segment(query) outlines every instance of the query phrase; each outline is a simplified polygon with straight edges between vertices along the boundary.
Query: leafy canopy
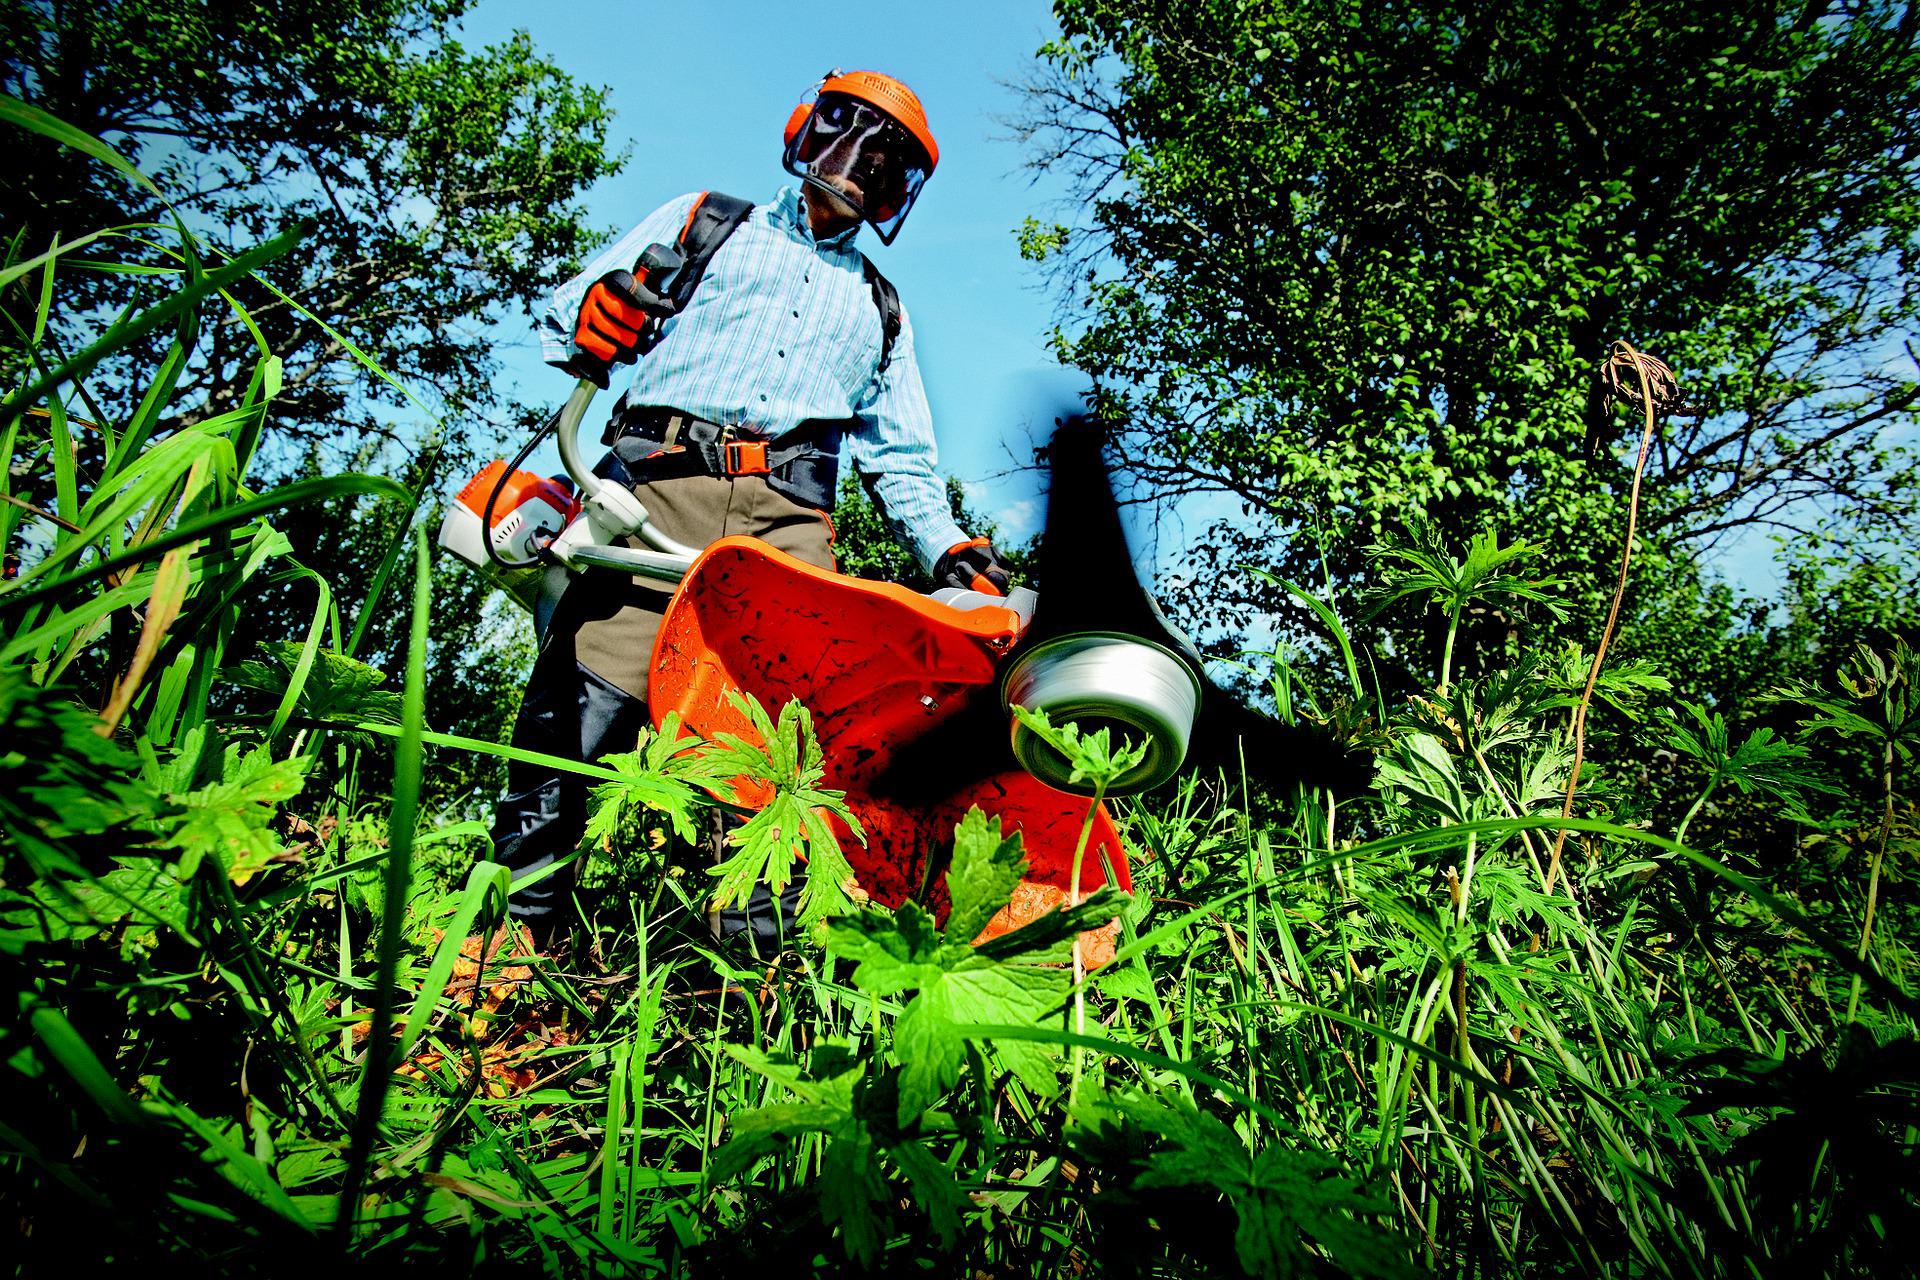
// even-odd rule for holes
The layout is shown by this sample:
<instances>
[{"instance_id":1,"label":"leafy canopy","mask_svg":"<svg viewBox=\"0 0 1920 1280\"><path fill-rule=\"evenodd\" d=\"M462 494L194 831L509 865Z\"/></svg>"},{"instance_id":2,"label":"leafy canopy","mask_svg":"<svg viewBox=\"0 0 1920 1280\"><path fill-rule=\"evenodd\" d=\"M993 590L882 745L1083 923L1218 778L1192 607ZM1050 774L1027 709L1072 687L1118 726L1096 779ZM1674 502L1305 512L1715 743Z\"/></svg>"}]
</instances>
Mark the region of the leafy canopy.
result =
<instances>
[{"instance_id":1,"label":"leafy canopy","mask_svg":"<svg viewBox=\"0 0 1920 1280\"><path fill-rule=\"evenodd\" d=\"M1667 359L1704 416L1674 419L1657 442L1642 528L1644 561L1673 563L1738 526L1808 527L1828 515L1911 553L1916 519L1913 455L1900 441L1920 408L1920 377L1900 341L1920 324L1920 18L1903 3L1611 4L1596 0L1546 6L1203 0L1061 0L1060 28L1018 122L1038 165L1073 179L1079 198L1071 225L1029 224L1022 248L1053 267L1070 312L1056 339L1062 358L1096 378L1128 471L1157 497L1213 491L1237 499L1244 514L1193 540L1187 607L1214 623L1288 608L1284 595L1236 573L1250 562L1297 581L1362 579L1368 548L1425 515L1452 545L1488 528L1546 545L1584 583L1605 581L1638 415L1601 416L1591 398L1593 368L1620 336Z\"/></svg>"},{"instance_id":2,"label":"leafy canopy","mask_svg":"<svg viewBox=\"0 0 1920 1280\"><path fill-rule=\"evenodd\" d=\"M274 432L336 447L334 458L396 435L392 406L424 394L472 425L498 404L485 322L525 308L593 244L579 194L621 163L606 145L610 115L602 96L538 53L524 34L485 49L469 50L456 37L467 0L133 0L103 6L0 1L0 88L116 146L151 176L150 186L99 180L82 154L43 139L16 140L0 184L4 236L32 250L160 215L159 190L212 249L229 255L304 223L300 250L267 268L267 281L303 306L250 283L239 291L254 324L209 326L180 382L181 420L200 421L236 406L260 351L285 363ZM98 311L119 308L143 277L94 271L61 276L53 334L73 342ZM127 396L138 349L83 388L97 407ZM109 255L142 266L171 265L163 254L112 241ZM378 359L390 378L353 378L350 344Z\"/></svg>"}]
</instances>

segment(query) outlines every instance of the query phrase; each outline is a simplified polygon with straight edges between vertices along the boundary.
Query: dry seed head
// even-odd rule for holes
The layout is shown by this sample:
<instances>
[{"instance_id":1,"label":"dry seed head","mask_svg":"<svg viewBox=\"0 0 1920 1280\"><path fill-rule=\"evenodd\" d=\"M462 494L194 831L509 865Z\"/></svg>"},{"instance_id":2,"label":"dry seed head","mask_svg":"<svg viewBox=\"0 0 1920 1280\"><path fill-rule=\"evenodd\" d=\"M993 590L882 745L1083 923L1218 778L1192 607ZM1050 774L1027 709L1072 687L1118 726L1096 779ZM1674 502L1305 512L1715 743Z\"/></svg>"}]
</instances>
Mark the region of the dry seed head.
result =
<instances>
[{"instance_id":1,"label":"dry seed head","mask_svg":"<svg viewBox=\"0 0 1920 1280\"><path fill-rule=\"evenodd\" d=\"M1635 350L1625 343L1616 342L1608 357L1600 366L1598 376L1605 411L1610 412L1616 404L1625 403L1644 412L1641 372L1645 373L1645 381L1656 415L1703 416L1705 411L1686 400L1670 367L1657 357Z\"/></svg>"}]
</instances>

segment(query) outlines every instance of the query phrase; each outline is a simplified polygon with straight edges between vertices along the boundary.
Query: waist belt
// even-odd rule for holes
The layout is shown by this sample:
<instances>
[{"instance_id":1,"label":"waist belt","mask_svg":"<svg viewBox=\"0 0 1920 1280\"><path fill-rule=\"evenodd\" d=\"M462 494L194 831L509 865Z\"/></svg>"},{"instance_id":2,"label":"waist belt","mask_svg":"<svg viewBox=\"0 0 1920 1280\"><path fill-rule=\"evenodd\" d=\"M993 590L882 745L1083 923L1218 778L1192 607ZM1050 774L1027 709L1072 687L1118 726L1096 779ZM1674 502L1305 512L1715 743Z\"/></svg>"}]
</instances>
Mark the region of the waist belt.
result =
<instances>
[{"instance_id":1,"label":"waist belt","mask_svg":"<svg viewBox=\"0 0 1920 1280\"><path fill-rule=\"evenodd\" d=\"M770 487L802 505L827 511L833 507L843 423L833 420L810 420L773 439L752 427L728 427L672 409L649 406L628 407L622 402L615 410L603 441L613 448L602 473L630 484L698 475L729 477L763 475Z\"/></svg>"}]
</instances>

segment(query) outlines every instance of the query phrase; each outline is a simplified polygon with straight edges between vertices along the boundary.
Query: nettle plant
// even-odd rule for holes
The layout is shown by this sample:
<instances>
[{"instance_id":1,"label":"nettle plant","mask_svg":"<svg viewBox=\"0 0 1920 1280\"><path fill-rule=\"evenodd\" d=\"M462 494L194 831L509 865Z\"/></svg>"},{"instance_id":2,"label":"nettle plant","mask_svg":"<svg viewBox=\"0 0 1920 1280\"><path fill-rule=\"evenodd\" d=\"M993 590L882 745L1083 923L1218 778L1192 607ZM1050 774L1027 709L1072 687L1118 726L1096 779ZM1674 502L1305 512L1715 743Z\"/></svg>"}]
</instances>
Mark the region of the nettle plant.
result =
<instances>
[{"instance_id":1,"label":"nettle plant","mask_svg":"<svg viewBox=\"0 0 1920 1280\"><path fill-rule=\"evenodd\" d=\"M775 718L754 698L730 691L729 702L752 726L753 737L724 732L708 743L688 733L675 713L667 714L658 732L644 735L637 751L606 756L598 763L618 776L597 784L586 836L592 846L633 845L640 835L664 823L682 844L698 844L706 811L717 806L735 816L727 826L726 843L734 851L707 871L715 883L699 896L702 908L724 909L744 903L759 883L766 883L777 897L788 887L801 860L809 869L799 900L800 936L814 938L827 919L852 909L857 885L829 818L841 820L857 840L864 839L858 819L844 803L844 793L823 787L824 761L806 706L790 699ZM750 809L715 799L718 793L732 790L734 779L765 792L764 803Z\"/></svg>"},{"instance_id":2,"label":"nettle plant","mask_svg":"<svg viewBox=\"0 0 1920 1280\"><path fill-rule=\"evenodd\" d=\"M1087 990L1158 1006L1149 958L1191 927L1197 910L1141 935L1151 904L1106 886L1081 899L1075 875L1068 903L1013 931L973 945L985 923L1006 906L1028 869L1020 837L975 808L958 825L946 879L951 908L943 926L911 899L892 911L859 910L831 921L824 937L828 959L852 965L847 999L874 1012L865 1035L824 1038L800 1055L729 1045L725 1052L761 1079L766 1102L728 1115L728 1138L708 1170L715 1182L737 1182L748 1197L799 1169L811 1169L822 1222L836 1230L849 1259L879 1267L890 1246L931 1232L943 1252L985 1257L1016 1211L1033 1209L1040 1232L1048 1221L1093 1215L1090 1253L1063 1256L1119 1262L1122 1218L1157 1221L1152 1249L1196 1258L1218 1253L1217 1227L1230 1245L1218 1262L1261 1277L1294 1274L1330 1263L1348 1275L1410 1275L1408 1243L1378 1223L1389 1207L1381 1194L1285 1116L1197 1063L1206 1055L1156 1053L1129 1037L1088 1032ZM1020 719L1056 748L1094 792L1081 833L1082 852L1100 794L1138 761L1141 746L1023 711ZM1079 953L1079 935L1118 916L1127 939L1105 972L1088 975ZM1210 1092L1251 1110L1269 1132L1230 1123L1199 1103ZM1199 1212L1192 1222L1169 1209L1184 1202ZM1151 1087L1122 1066L1144 1067Z\"/></svg>"},{"instance_id":3,"label":"nettle plant","mask_svg":"<svg viewBox=\"0 0 1920 1280\"><path fill-rule=\"evenodd\" d=\"M902 1204L912 1204L949 1248L955 1243L963 1218L984 1212L962 1188L950 1161L966 1145L993 1147L995 1063L1011 1074L1033 1106L1060 1094L1061 1023L1076 983L1069 962L1080 931L1104 924L1126 905L1126 894L1105 888L1076 905L1058 908L1025 926L974 947L972 939L1006 905L1028 870L1019 839L976 808L959 825L946 881L952 904L943 928L923 906L909 899L892 912L860 911L832 921L825 940L829 956L852 963L852 985L875 1003L899 1001L883 1034L864 1045L842 1039L815 1046L804 1063L736 1045L726 1051L787 1096L728 1118L732 1137L717 1154L712 1175L726 1181L766 1161L795 1159L788 1144L805 1139L799 1159L817 1156L822 1217L839 1228L849 1256L871 1265L900 1223Z\"/></svg>"}]
</instances>

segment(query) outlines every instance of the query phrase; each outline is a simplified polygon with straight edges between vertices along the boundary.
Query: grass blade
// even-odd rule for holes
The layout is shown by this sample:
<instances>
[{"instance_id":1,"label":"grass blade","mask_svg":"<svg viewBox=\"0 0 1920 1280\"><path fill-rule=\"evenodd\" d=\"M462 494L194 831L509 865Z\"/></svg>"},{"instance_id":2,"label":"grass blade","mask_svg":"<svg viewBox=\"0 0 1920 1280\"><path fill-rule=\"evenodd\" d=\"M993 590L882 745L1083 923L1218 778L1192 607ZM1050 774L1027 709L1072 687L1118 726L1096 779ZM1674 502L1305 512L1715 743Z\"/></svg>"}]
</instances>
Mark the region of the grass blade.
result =
<instances>
[{"instance_id":1,"label":"grass blade","mask_svg":"<svg viewBox=\"0 0 1920 1280\"><path fill-rule=\"evenodd\" d=\"M257 268L286 254L298 244L304 233L304 227L295 227L209 272L162 303L133 318L112 325L102 337L0 403L0 420L10 421L30 405L35 404L61 384L82 377L104 359L159 328L177 321L203 298L251 276Z\"/></svg>"},{"instance_id":2,"label":"grass blade","mask_svg":"<svg viewBox=\"0 0 1920 1280\"><path fill-rule=\"evenodd\" d=\"M424 532L416 535L416 572L402 714L402 730L394 760L394 791L390 812L383 915L380 929L372 1021L358 1106L355 1114L347 1171L335 1230L342 1247L351 1242L367 1165L378 1133L394 1063L392 1021L400 953L405 943L403 928L418 805L423 754L424 672L431 591L430 564Z\"/></svg>"}]
</instances>

